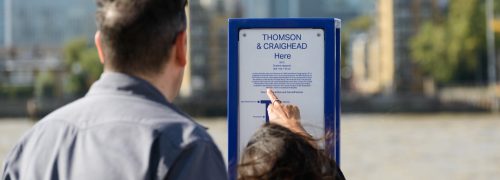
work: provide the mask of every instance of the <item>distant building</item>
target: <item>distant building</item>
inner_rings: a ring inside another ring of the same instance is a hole
[[[199,0],[192,0],[189,4],[189,54],[190,64],[188,68],[189,73],[188,77],[183,80],[188,84],[184,86],[182,95],[193,98],[201,97],[205,99],[218,99],[223,101],[226,95],[227,69],[227,19],[232,15],[227,9],[234,9],[226,7],[229,5],[237,5],[237,3],[228,3],[222,0],[204,1],[205,5]]]
[[[333,17],[342,19],[343,21],[347,21],[361,14],[368,14],[374,10],[374,0],[301,0],[271,0],[273,1],[265,0],[241,0],[243,7],[243,17],[261,18],[272,17]]]
[[[5,45],[5,38],[11,38],[12,42],[12,46],[23,49],[37,47],[42,47],[59,48],[67,41],[76,37],[87,37],[91,39],[96,31],[95,18],[95,12],[96,6],[94,1],[84,0],[0,0],[1,4],[0,23],[1,31],[2,45]],[[11,24],[7,24],[6,18],[8,12],[4,6],[6,1],[10,1],[11,5],[10,9]],[[10,37],[4,37],[8,27],[11,33]]]
[[[374,20],[376,27],[364,33],[358,34],[354,33],[349,37],[348,58],[347,64],[352,70],[352,88],[357,92],[363,94],[383,94],[404,93],[423,94],[425,83],[420,71],[411,58],[409,43],[412,37],[417,33],[421,23],[427,20],[437,20],[435,18],[440,18],[446,12],[447,0],[378,0],[377,11],[374,16]]]
[[[227,83],[227,32],[228,34],[227,24],[229,16],[223,13],[215,13],[211,20],[209,28],[209,40],[210,40],[208,66],[210,75],[208,82],[208,87],[212,92],[213,94],[217,94],[223,98],[226,96]],[[218,10],[215,12],[222,12],[222,4],[219,4]]]
[[[209,28],[211,17],[210,12],[206,8],[202,6],[199,0],[193,0],[189,2],[189,18],[190,16],[189,25],[190,29],[189,44],[190,50],[189,54],[190,58],[190,80],[191,90],[193,94],[200,95],[207,91],[208,82],[210,74],[209,73],[208,63],[210,42],[209,33]]]
[[[385,67],[385,71],[381,76],[381,81],[386,85],[384,90],[388,95],[394,92],[395,65],[394,54],[395,49],[394,46],[394,21],[393,0],[379,0],[378,5],[378,14],[376,22],[377,22],[376,36],[379,41],[379,54],[380,62],[385,62],[381,66]]]
[[[351,41],[349,50],[350,58],[350,64],[352,71],[352,87],[356,92],[364,95],[383,94],[390,94],[392,91],[392,74],[393,68],[391,62],[386,59],[381,58],[380,49],[380,42],[374,32],[371,32],[354,35]]]
[[[57,78],[62,78],[63,74],[65,70],[62,65],[63,61],[60,54],[64,43],[74,38],[81,37],[85,37],[92,40],[96,30],[95,19],[95,10],[96,6],[94,1],[82,0],[0,0],[0,84],[11,86],[33,86],[35,79],[40,72],[52,72],[57,74]]]
[[[64,70],[61,60],[56,58],[46,58],[42,59],[26,59],[8,60],[0,61],[0,72],[3,76],[0,76],[0,85],[17,86],[33,86],[33,85],[38,74],[42,72],[51,72],[61,74]]]
[[[5,4],[5,0],[0,0],[0,48],[4,46],[5,40],[4,36],[5,36]]]
[[[393,78],[394,84],[394,89],[398,92],[422,93],[422,78],[421,73],[413,61],[410,55],[410,46],[409,48],[410,39],[417,33],[420,26],[423,22],[439,16],[443,11],[447,3],[447,0],[378,0],[378,18],[376,22],[378,22],[378,36],[380,39],[380,57],[386,61],[392,61],[394,65],[393,74],[387,78]]]

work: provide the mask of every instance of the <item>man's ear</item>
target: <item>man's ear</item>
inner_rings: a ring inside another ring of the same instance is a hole
[[[97,49],[101,64],[104,64],[104,52],[102,46],[101,34],[100,31],[97,31],[95,34],[95,44]]]
[[[178,34],[175,41],[175,50],[174,48],[175,54],[175,58],[176,64],[180,65],[181,66],[185,66],[187,62],[187,36],[186,31],[183,31],[179,33]]]

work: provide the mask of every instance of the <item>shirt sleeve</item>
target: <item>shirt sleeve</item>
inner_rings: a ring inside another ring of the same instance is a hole
[[[4,180],[19,179],[15,176],[19,174],[17,173],[15,173],[14,169],[16,168],[11,166],[15,166],[15,162],[18,161],[16,157],[19,157],[19,144],[17,144],[9,153],[7,156],[3,165],[4,169],[3,170],[2,180]]]
[[[25,150],[25,145],[27,140],[31,137],[32,131],[31,129],[30,131],[26,132],[20,139],[18,143],[10,150],[8,154],[5,158],[5,160],[3,164],[3,172],[1,178],[3,180],[14,180],[19,179],[20,175],[22,155]]]
[[[165,179],[182,179],[188,180],[192,179],[217,180],[221,180],[228,179],[226,169],[222,156],[220,152],[213,142],[204,141],[203,139],[198,141],[194,142],[185,148],[178,157],[168,172]]]

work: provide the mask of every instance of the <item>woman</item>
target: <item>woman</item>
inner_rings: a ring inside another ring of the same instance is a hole
[[[300,112],[297,106],[281,104],[281,102],[272,91],[268,89],[267,93],[272,103],[268,108],[270,123],[263,126],[252,137],[243,153],[238,169],[238,179],[244,180],[249,179],[345,179],[342,173],[334,161],[325,151],[320,149],[315,141],[304,129],[300,123]]]

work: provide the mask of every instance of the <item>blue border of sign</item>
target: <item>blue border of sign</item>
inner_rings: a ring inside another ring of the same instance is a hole
[[[233,19],[229,19],[228,48],[228,88],[227,107],[228,129],[228,171],[230,179],[237,179],[238,151],[238,96],[238,74],[238,52],[239,30],[244,29],[267,28],[307,28],[324,29],[325,39],[325,95],[325,132],[330,131],[334,131],[334,147],[330,153],[333,155],[337,163],[340,164],[340,28],[341,20],[334,18],[265,18],[261,19],[257,18],[237,18]]]

